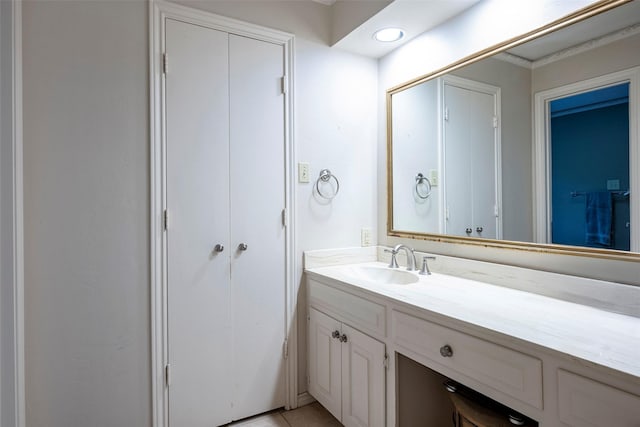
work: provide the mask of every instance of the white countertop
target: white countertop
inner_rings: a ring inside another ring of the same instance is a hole
[[[357,264],[311,268],[305,270],[308,275],[328,278],[403,304],[442,315],[541,346],[640,378],[640,318],[608,312],[603,310],[522,291],[437,273],[427,276],[420,276],[417,283],[404,285],[392,284],[378,284],[347,274],[348,268],[359,265],[387,268],[386,264],[377,261]]]

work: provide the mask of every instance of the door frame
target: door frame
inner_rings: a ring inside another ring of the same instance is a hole
[[[502,178],[501,109],[501,88],[496,86],[452,75],[446,75],[439,78],[438,91],[438,114],[440,119],[438,123],[438,150],[440,178],[440,199],[442,204],[440,210],[440,226],[441,232],[445,232],[447,224],[447,199],[445,167],[446,154],[445,143],[445,111],[446,107],[445,86],[447,85],[482,93],[493,96],[496,124],[494,128],[494,152],[495,164],[494,177],[495,205],[497,209],[496,218],[496,239],[502,239],[503,233],[502,188]]]
[[[284,65],[285,75],[283,80],[285,131],[285,212],[283,220],[285,224],[285,326],[284,356],[286,409],[297,407],[298,394],[297,379],[297,330],[295,281],[294,190],[294,92],[294,35],[160,0],[151,0],[149,4],[150,40],[149,50],[150,88],[150,204],[151,324],[152,402],[152,426],[157,427],[168,427],[168,381],[166,367],[168,362],[167,281],[166,234],[164,228],[164,211],[166,207],[166,146],[165,123],[164,60],[165,21],[170,18],[205,27],[280,45],[284,50]]]
[[[640,186],[640,109],[637,101],[640,97],[640,67],[634,67],[626,70],[620,71],[542,91],[535,94],[533,115],[534,131],[533,157],[534,161],[533,180],[535,201],[534,210],[534,235],[536,243],[551,243],[551,204],[549,200],[551,192],[550,124],[550,102],[558,98],[569,96],[583,92],[624,83],[629,83],[629,133],[630,191],[632,195],[636,194]],[[640,252],[640,224],[630,224],[630,252]],[[640,218],[640,198],[633,196],[630,200],[630,218]]]
[[[10,127],[8,138],[0,138],[1,142],[0,151],[10,159],[2,162],[9,167],[3,171],[2,180],[9,180],[9,185],[3,184],[0,190],[0,196],[3,213],[3,221],[0,225],[2,230],[3,242],[9,255],[1,260],[2,278],[8,277],[7,283],[0,292],[0,299],[11,300],[1,304],[0,311],[7,310],[2,316],[3,320],[12,319],[3,324],[1,348],[0,369],[3,378],[10,379],[0,386],[0,419],[9,420],[12,427],[25,427],[25,419],[24,290],[23,166],[23,112],[22,83],[22,0],[14,0],[0,4],[0,19],[7,25],[2,27],[2,39],[8,38],[9,43],[3,43],[0,52],[2,58],[3,72],[2,80],[7,89],[0,93],[0,101],[6,108],[2,109],[0,119],[2,123]],[[5,214],[9,219],[4,222]]]

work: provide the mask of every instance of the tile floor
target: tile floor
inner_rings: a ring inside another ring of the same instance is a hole
[[[250,418],[232,423],[227,426],[232,427],[326,427],[340,427],[343,425],[317,402],[289,411],[281,410],[277,410]]]

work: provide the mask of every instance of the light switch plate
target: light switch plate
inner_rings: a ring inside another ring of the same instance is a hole
[[[431,184],[431,186],[438,186],[439,179],[438,178],[438,170],[436,169],[433,169],[429,170],[429,180]]]
[[[301,183],[309,183],[310,179],[309,175],[310,173],[309,168],[309,163],[303,162],[299,162],[298,165],[298,182]]]
[[[619,190],[620,188],[620,182],[618,179],[614,179],[612,180],[607,180],[607,190]]]

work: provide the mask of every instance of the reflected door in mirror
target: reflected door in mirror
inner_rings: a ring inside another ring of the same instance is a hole
[[[499,141],[498,115],[499,89],[465,79],[446,77],[443,82],[443,103],[444,119],[443,126],[445,225],[446,234],[469,237],[500,238],[499,193],[499,164],[497,160]]]
[[[629,131],[629,83],[624,83],[553,100],[550,104],[551,156],[552,243],[624,250],[630,250],[630,221],[629,190],[630,186]]]

